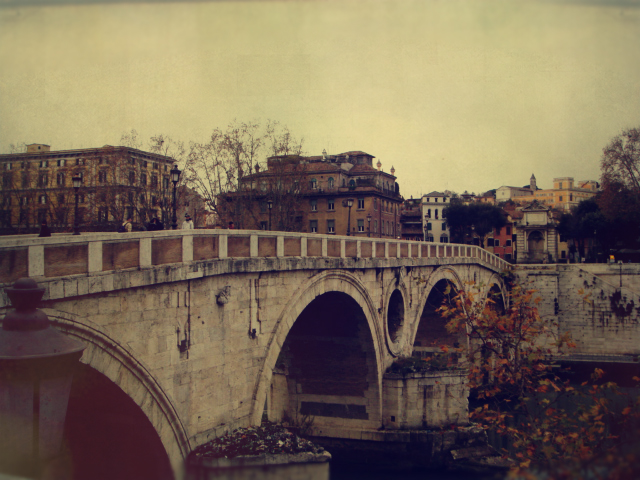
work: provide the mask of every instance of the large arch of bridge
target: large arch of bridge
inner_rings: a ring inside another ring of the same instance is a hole
[[[295,323],[309,306],[318,298],[327,294],[340,294],[345,296],[361,310],[370,334],[371,346],[374,355],[377,404],[372,420],[378,421],[381,417],[382,379],[382,361],[384,340],[384,333],[381,329],[377,317],[378,313],[365,287],[356,276],[348,272],[340,270],[326,270],[309,279],[295,291],[277,319],[277,324],[268,343],[266,358],[256,384],[251,420],[252,424],[258,424],[261,419],[266,398],[271,385],[274,369],[287,338]]]
[[[81,369],[85,374],[93,369],[92,379],[110,388],[118,389],[139,408],[135,414],[144,415],[157,434],[159,441],[164,449],[171,469],[170,476],[175,475],[182,471],[184,460],[191,450],[187,433],[172,402],[146,366],[123,346],[103,332],[89,320],[51,309],[44,309],[53,324],[61,331],[84,342],[87,346],[80,361],[90,368]],[[99,435],[100,431],[93,434]]]
[[[453,286],[456,291],[461,291],[465,289],[464,283],[455,269],[447,266],[443,266],[432,272],[427,279],[421,294],[419,301],[419,308],[415,309],[415,314],[411,324],[412,327],[410,341],[409,345],[413,348],[420,327],[421,321],[429,321],[423,318],[429,297],[436,286],[440,283],[441,285],[445,282]],[[443,326],[446,322],[442,321]]]

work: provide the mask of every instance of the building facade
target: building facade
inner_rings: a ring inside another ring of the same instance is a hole
[[[539,189],[536,184],[536,180],[534,175],[532,175],[529,187],[514,187],[502,186],[496,190],[496,201],[501,203],[511,200],[520,204],[526,204],[535,200],[542,204],[564,211],[568,211],[580,202],[596,195],[599,190],[599,183],[593,180],[586,180],[575,182],[573,177],[558,177],[553,179],[553,188],[549,189]]]
[[[411,198],[404,201],[401,210],[401,216],[400,220],[401,228],[401,235],[402,239],[408,240],[423,241],[425,237],[425,233],[422,210],[422,203],[420,198],[416,199]]]
[[[382,163],[377,161],[377,170],[373,165],[374,156],[361,151],[352,151],[334,155],[309,156],[293,155],[269,157],[266,170],[241,178],[239,192],[220,196],[217,205],[222,222],[233,222],[235,228],[293,231],[328,234],[396,238],[400,237],[400,220],[402,200],[392,166],[391,173],[382,172]]]
[[[451,203],[451,196],[446,193],[442,193],[434,191],[422,197],[423,229],[425,232],[425,241],[445,243],[449,243],[451,237],[450,232],[447,226],[444,210]]]
[[[0,225],[4,233],[22,233],[35,230],[44,219],[56,230],[63,231],[74,225],[76,195],[72,181],[73,177],[81,177],[81,185],[78,189],[78,223],[85,229],[103,230],[112,228],[130,216],[136,223],[145,223],[155,216],[169,222],[172,205],[172,184],[169,177],[174,160],[169,157],[122,146],[105,146],[101,148],[54,151],[47,144],[30,144],[24,153],[0,155],[0,169],[2,176],[0,195]]]

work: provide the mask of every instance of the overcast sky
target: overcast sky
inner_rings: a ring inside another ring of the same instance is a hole
[[[640,125],[640,3],[630,0],[617,2],[577,1],[460,0],[195,2],[190,4],[95,2],[83,4],[43,0],[24,3],[0,0],[0,153],[9,153],[9,143],[47,143],[55,150],[118,145],[122,134],[135,128],[144,139],[160,133],[186,141],[206,141],[214,127],[224,128],[230,121],[277,120],[305,139],[305,152],[312,155],[362,150],[380,159],[386,172],[393,164],[404,197],[439,190],[481,192],[504,185],[525,186],[534,172],[540,188],[552,188],[552,177],[571,176],[577,180],[600,179],[599,162],[603,146],[624,129]]]

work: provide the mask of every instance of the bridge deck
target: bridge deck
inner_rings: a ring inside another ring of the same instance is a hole
[[[319,260],[324,260],[323,268],[372,268],[387,265],[380,260],[397,259],[401,265],[410,265],[420,259],[419,263],[480,263],[496,272],[511,268],[511,264],[476,246],[373,238],[281,232],[271,232],[247,230],[199,230],[124,233],[86,233],[77,236],[62,234],[42,239],[34,235],[6,236],[0,238],[0,284],[10,283],[22,277],[37,277],[40,282],[75,276],[93,277],[125,270],[160,270],[164,267],[189,267],[182,273],[171,273],[171,281],[237,271],[258,271],[266,265],[269,270],[280,269],[319,268]],[[219,262],[236,264],[226,268],[214,267]],[[154,283],[164,281],[156,275]],[[134,282],[123,287],[136,286]],[[60,298],[54,292],[52,298]]]

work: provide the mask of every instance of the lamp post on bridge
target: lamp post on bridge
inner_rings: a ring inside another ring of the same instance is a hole
[[[347,231],[346,235],[348,236],[352,235],[351,234],[350,220],[351,208],[354,202],[353,198],[348,198],[343,202],[343,206],[345,206],[349,208],[348,215],[348,220]]]
[[[371,219],[372,217],[370,213],[368,213],[367,216],[368,227],[367,228],[367,236],[370,237],[370,229]]]
[[[80,235],[79,228],[79,218],[78,214],[79,210],[78,206],[79,200],[79,189],[82,184],[82,177],[78,175],[72,177],[72,182],[75,193],[75,204],[74,227],[74,231],[73,235]]]
[[[273,200],[269,199],[268,198],[267,202],[269,217],[268,230],[271,231],[272,227],[271,219],[271,215],[273,206]]]
[[[173,208],[172,227],[173,231],[177,229],[177,211],[176,196],[177,184],[179,181],[181,172],[178,168],[178,164],[175,164],[173,169],[170,171],[171,179],[173,186]]]

